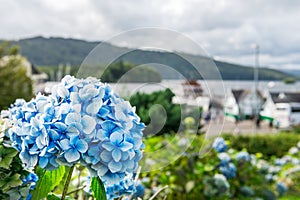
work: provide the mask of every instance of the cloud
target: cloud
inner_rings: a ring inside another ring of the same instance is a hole
[[[203,46],[210,55],[217,56],[245,64],[251,65],[253,54],[252,44],[259,44],[262,53],[261,60],[261,65],[280,66],[292,66],[300,69],[300,60],[296,58],[300,52],[300,27],[298,23],[300,16],[300,1],[260,0],[247,1],[231,0],[214,0],[210,1],[204,0],[167,0],[163,1],[157,0],[148,1],[144,0],[132,0],[122,1],[112,0],[108,1],[100,0],[89,0],[85,1],[79,0],[68,1],[52,0],[29,0],[25,1],[17,0],[0,0],[1,7],[0,18],[1,31],[0,38],[7,39],[15,39],[40,35],[70,37],[89,40],[105,40],[121,32],[140,27],[160,27],[175,30],[190,37]],[[143,35],[139,36],[143,40]]]

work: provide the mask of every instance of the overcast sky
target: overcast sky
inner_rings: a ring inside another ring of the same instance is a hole
[[[1,9],[0,14],[0,39],[21,39],[40,35],[48,37],[53,36],[78,38],[93,41],[105,40],[121,32],[142,27],[160,27],[175,30],[188,36],[201,45],[209,55],[222,60],[249,65],[254,65],[253,44],[259,44],[261,52],[260,59],[261,65],[267,66],[300,69],[300,1],[294,0],[254,0],[250,1],[234,0],[121,0],[74,0],[70,1],[56,0],[0,0]]]

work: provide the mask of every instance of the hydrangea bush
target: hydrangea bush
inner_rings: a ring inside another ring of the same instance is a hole
[[[133,174],[137,169],[139,161],[142,157],[143,142],[142,141],[144,125],[136,114],[134,108],[112,91],[109,85],[105,84],[94,78],[78,79],[68,75],[62,79],[61,83],[54,87],[51,94],[47,96],[39,94],[35,98],[28,102],[21,100],[17,100],[13,107],[12,106],[7,114],[12,123],[12,127],[8,130],[7,134],[12,142],[12,146],[20,152],[20,157],[26,168],[27,169],[33,169],[37,166],[47,170],[54,170],[63,165],[71,167],[78,163],[86,167],[90,170],[91,176],[96,176],[100,178],[104,185],[107,191],[107,197],[111,199],[126,193],[130,194],[135,191],[133,180]]]
[[[146,140],[146,147],[145,152],[151,152],[156,150],[158,144],[172,144],[176,148],[180,148],[183,139],[191,144],[190,148],[178,159],[162,170],[150,172],[143,175],[143,183],[146,187],[145,195],[146,199],[152,195],[158,189],[168,185],[169,187],[160,193],[157,199],[220,199],[276,199],[282,196],[288,191],[294,187],[295,191],[299,191],[296,186],[300,179],[295,180],[297,172],[299,178],[300,166],[298,162],[299,154],[298,148],[293,147],[286,155],[281,158],[274,158],[270,160],[264,160],[262,153],[252,154],[248,153],[246,149],[240,151],[230,148],[230,143],[219,137],[214,140],[211,146],[213,148],[201,156],[199,153],[203,145],[207,144],[203,137],[197,136],[196,138],[190,137],[190,133],[181,137],[175,138],[171,136],[157,137]],[[155,164],[155,158],[151,156],[151,165]]]

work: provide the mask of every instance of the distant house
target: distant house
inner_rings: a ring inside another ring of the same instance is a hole
[[[186,97],[191,97],[195,98],[201,96],[203,92],[203,90],[200,84],[195,80],[188,80],[182,83],[182,85],[185,98]]]
[[[250,90],[230,90],[225,101],[224,106],[224,112],[227,119],[239,120],[242,119],[250,119],[254,117],[259,111],[262,105],[263,105],[264,99],[261,93],[261,92],[252,90],[248,89]]]
[[[27,70],[27,76],[31,78],[33,84],[33,88],[34,92],[35,93],[39,92],[39,85],[42,83],[46,82],[48,80],[48,76],[47,74],[43,72],[39,72],[37,68],[25,58],[22,58],[22,65],[26,66]]]
[[[282,92],[270,92],[267,96],[266,100],[260,113],[260,118],[263,120],[268,120],[276,126],[274,127],[283,128],[288,128],[294,125],[296,125],[300,124],[300,93]]]

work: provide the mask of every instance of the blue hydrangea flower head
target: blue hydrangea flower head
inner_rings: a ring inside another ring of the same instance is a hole
[[[224,152],[227,151],[227,146],[224,139],[220,137],[219,137],[215,138],[215,139],[212,146],[216,151],[220,153],[220,152]]]
[[[220,166],[220,170],[223,175],[227,178],[235,178],[236,174],[236,168],[234,164],[232,163],[228,163],[230,164]]]
[[[250,156],[248,152],[242,151],[238,153],[237,152],[236,157],[237,161],[245,161],[243,162],[247,161],[246,162],[250,161]]]
[[[230,186],[230,185],[225,176],[221,174],[215,174],[213,178],[214,180],[214,184],[217,190],[220,191],[219,193],[223,194],[227,192],[229,190]]]
[[[134,173],[142,156],[142,149],[144,145],[142,141],[144,125],[136,114],[129,102],[122,99],[112,90],[108,84],[101,83],[98,79],[90,77],[85,79],[80,79],[67,75],[61,81],[58,85],[53,88],[52,93],[48,96],[38,94],[35,98],[28,102],[23,100],[19,100],[11,107],[9,111],[13,126],[9,129],[8,134],[13,145],[20,153],[20,157],[26,168],[33,168],[37,165],[50,170],[56,169],[60,165],[65,165],[70,166],[79,162],[86,166],[90,171],[92,175],[98,175],[108,188],[116,184],[120,184],[128,174]]]

